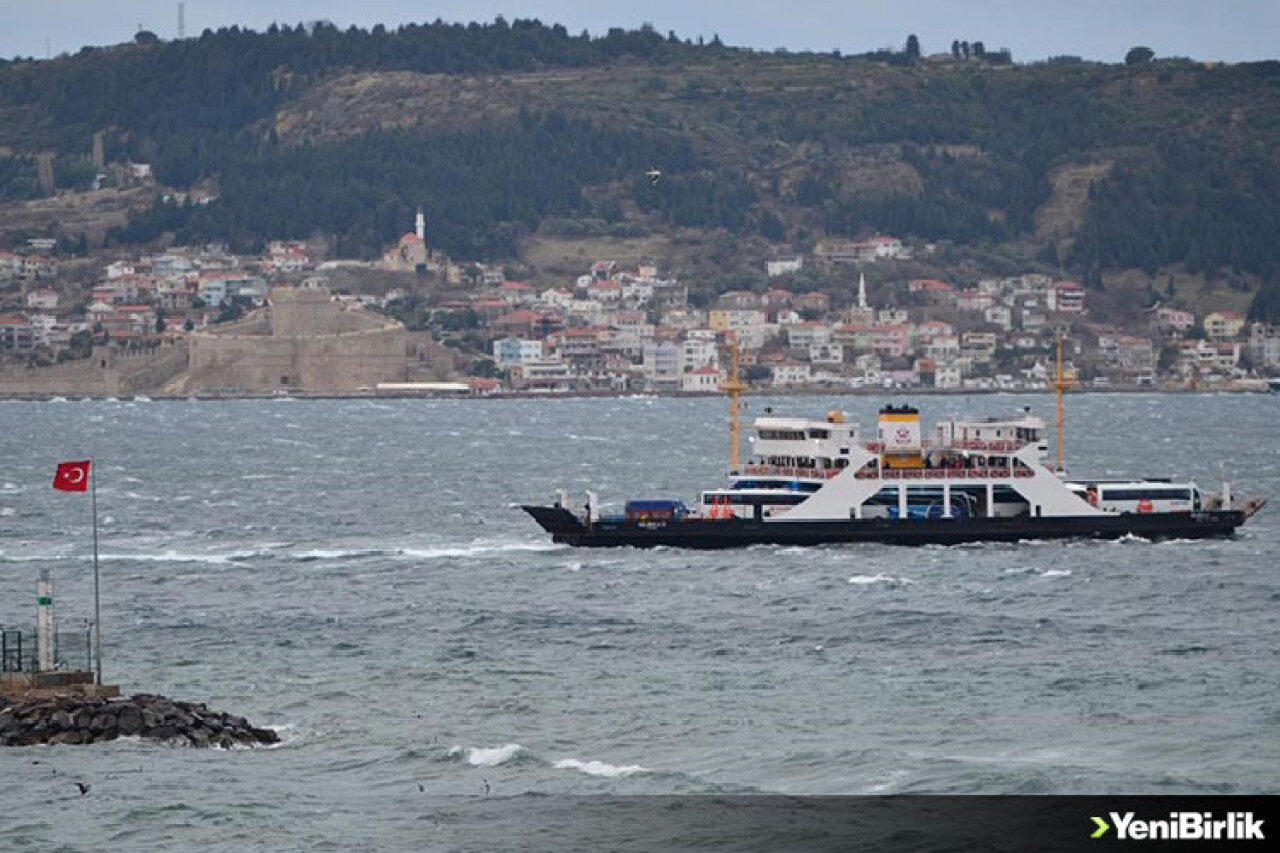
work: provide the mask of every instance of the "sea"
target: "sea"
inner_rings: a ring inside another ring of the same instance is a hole
[[[1069,395],[1064,448],[1073,475],[1166,476],[1272,501],[1232,538],[1215,541],[1081,541],[912,548],[876,544],[720,551],[579,549],[553,544],[517,505],[551,501],[556,488],[597,491],[606,512],[629,498],[686,498],[724,482],[729,450],[725,399],[313,400],[124,400],[0,402],[0,625],[33,630],[38,572],[51,570],[58,618],[67,623],[93,615],[91,497],[50,488],[57,462],[93,457],[97,488],[105,681],[238,714],[281,734],[278,747],[199,750],[135,740],[0,750],[0,850],[318,850],[537,849],[538,815],[579,798],[877,795],[894,794],[1280,794],[1280,461],[1280,396],[1113,394]],[[986,395],[918,399],[925,420],[1032,412],[1054,423],[1052,396]],[[839,409],[870,430],[886,397],[750,397],[746,414],[817,416]],[[484,823],[497,821],[502,833],[484,839]]]

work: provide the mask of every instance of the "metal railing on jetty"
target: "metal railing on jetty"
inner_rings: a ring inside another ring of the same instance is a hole
[[[55,630],[52,635],[53,647],[53,670],[93,670],[91,628],[87,623],[83,626],[68,630]],[[36,632],[7,629],[0,625],[0,673],[34,673],[40,670],[38,657]]]

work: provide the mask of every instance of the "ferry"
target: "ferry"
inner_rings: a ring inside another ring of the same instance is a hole
[[[1006,417],[943,420],[924,432],[919,410],[909,405],[886,405],[880,410],[875,434],[866,436],[838,411],[817,420],[776,416],[769,411],[752,423],[751,454],[746,466],[738,466],[737,378],[728,381],[731,398],[731,466],[728,486],[701,492],[695,507],[672,499],[630,500],[621,514],[601,514],[598,497],[592,492],[579,512],[561,490],[553,504],[522,507],[558,543],[580,546],[724,548],[762,544],[799,545],[863,542],[913,545],[1079,538],[1198,539],[1230,535],[1266,503],[1259,498],[1235,501],[1226,482],[1219,493],[1204,492],[1193,482],[1154,478],[1118,480],[1067,477],[1061,464],[1061,378],[1059,383],[1058,464],[1049,465],[1046,423],[1027,409]]]

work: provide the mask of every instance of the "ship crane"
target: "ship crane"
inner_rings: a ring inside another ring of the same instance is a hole
[[[730,403],[730,475],[737,475],[740,470],[740,397],[744,386],[739,377],[739,352],[736,340],[730,340],[728,344],[730,359],[730,368],[728,376],[722,386],[723,390],[728,394]]]

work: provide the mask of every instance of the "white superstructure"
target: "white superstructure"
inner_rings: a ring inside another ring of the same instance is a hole
[[[1085,516],[1129,510],[1111,502],[1090,503],[1089,483],[1068,484],[1046,464],[1045,422],[1026,411],[1004,418],[941,420],[926,434],[916,408],[887,406],[880,413],[874,439],[864,440],[857,424],[846,422],[842,414],[834,411],[821,421],[768,415],[754,421],[750,463],[734,474],[729,488],[702,493],[701,514],[713,517],[740,516],[782,521],[1033,516]],[[1200,501],[1193,485],[1186,485],[1189,510]]]

